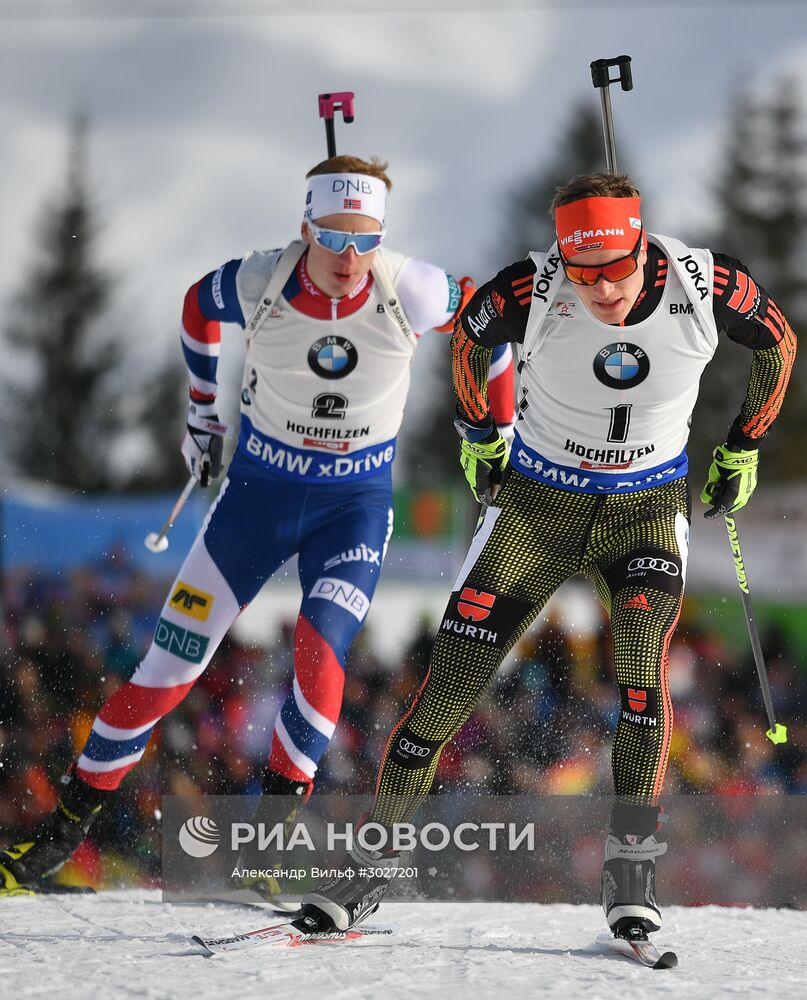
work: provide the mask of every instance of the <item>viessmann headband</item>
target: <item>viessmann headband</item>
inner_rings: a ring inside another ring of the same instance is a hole
[[[617,250],[627,254],[633,250],[642,229],[640,198],[589,197],[558,207],[555,212],[555,220],[558,246],[566,261],[576,254],[596,250]]]

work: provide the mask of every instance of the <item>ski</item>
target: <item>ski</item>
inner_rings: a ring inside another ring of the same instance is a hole
[[[248,949],[268,945],[286,947],[295,947],[311,943],[326,942],[332,943],[353,942],[372,936],[392,935],[392,928],[378,927],[355,928],[344,931],[304,931],[291,922],[282,922],[242,933],[218,938],[207,938],[200,935],[193,935],[191,939],[205,949],[208,957],[219,954]]]
[[[606,946],[621,956],[637,961],[648,968],[661,969],[671,969],[677,967],[678,961],[677,955],[672,951],[661,952],[649,939],[630,940],[614,936],[606,931],[597,936],[597,944]]]

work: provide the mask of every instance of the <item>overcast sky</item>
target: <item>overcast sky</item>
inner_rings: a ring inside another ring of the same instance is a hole
[[[633,57],[634,91],[625,95],[612,87],[617,139],[632,155],[634,178],[653,200],[652,230],[679,233],[708,213],[707,185],[715,168],[731,93],[742,85],[763,91],[789,73],[807,101],[807,16],[804,3],[605,4],[502,2],[495,4],[409,1],[261,3],[257,0],[183,0],[143,3],[132,0],[0,0],[1,257],[0,303],[22,280],[34,244],[33,225],[64,179],[68,117],[78,108],[91,115],[90,166],[94,195],[105,226],[101,244],[106,258],[123,280],[126,325],[154,344],[174,337],[184,291],[198,277],[248,249],[281,246],[298,233],[307,169],[325,156],[324,130],[317,113],[317,94],[331,89],[356,91],[356,122],[337,126],[338,151],[387,157],[395,186],[388,214],[389,246],[483,280],[507,260],[496,254],[501,211],[506,192],[549,159],[570,107],[582,98],[600,106],[588,72],[590,60],[627,53]]]

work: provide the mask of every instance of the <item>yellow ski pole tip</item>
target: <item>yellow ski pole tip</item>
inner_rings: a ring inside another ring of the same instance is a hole
[[[787,727],[777,722],[773,728],[768,730],[766,736],[775,744],[782,744],[787,742]]]

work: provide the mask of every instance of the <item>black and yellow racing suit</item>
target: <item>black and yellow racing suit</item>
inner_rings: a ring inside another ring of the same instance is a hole
[[[456,734],[509,651],[562,583],[578,573],[590,577],[610,614],[621,707],[612,753],[615,794],[639,802],[653,803],[661,791],[669,753],[673,716],[667,672],[670,642],[679,617],[683,593],[690,501],[685,477],[634,492],[607,494],[570,492],[528,477],[510,466],[494,503],[482,520],[439,627],[427,676],[412,705],[390,735],[380,770],[373,819],[384,824],[407,820],[430,788],[443,747]],[[754,351],[746,397],[726,439],[729,449],[755,449],[779,411],[795,353],[795,337],[778,307],[738,260],[714,253],[713,309],[718,332]],[[492,348],[503,342],[523,342],[532,295],[535,264],[529,258],[507,267],[477,291],[457,322],[453,339],[453,380],[459,416],[472,423],[487,415],[486,381]],[[659,305],[668,267],[660,247],[649,245],[643,289],[624,325],[647,319]],[[472,320],[493,299],[498,308],[481,323]]]

